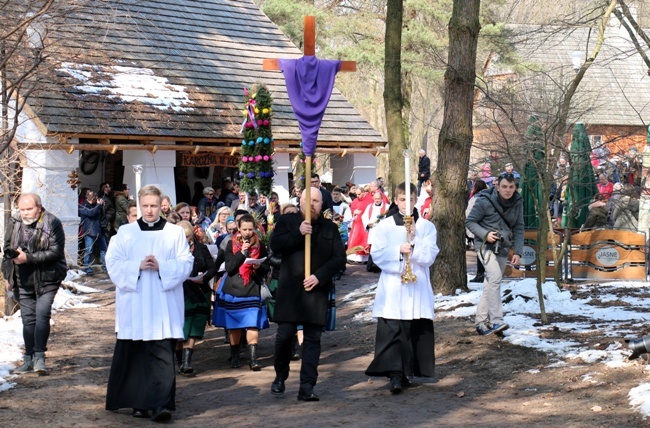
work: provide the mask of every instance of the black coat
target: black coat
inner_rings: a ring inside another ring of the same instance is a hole
[[[244,286],[244,281],[239,272],[239,268],[243,264],[247,257],[241,251],[233,254],[232,243],[232,238],[227,244],[224,251],[226,275],[227,275],[223,288],[223,292],[238,297],[243,297],[260,296],[260,285],[264,282],[264,278],[268,272],[268,265],[263,263],[254,272],[249,283]],[[265,245],[261,244],[260,258],[266,257]]]
[[[190,276],[194,277],[203,271],[204,275],[202,278],[203,282],[199,284],[189,280],[184,281],[183,286],[185,297],[190,299],[194,303],[205,301],[205,294],[211,293],[210,281],[217,273],[218,269],[207,246],[199,242],[195,241],[193,254],[194,260],[192,271]]]
[[[20,217],[12,217],[6,230],[3,249],[4,257],[2,263],[2,269],[4,277],[14,289],[24,284],[20,282],[26,280],[32,283],[38,295],[58,289],[61,283],[65,279],[67,272],[67,265],[65,257],[65,234],[62,224],[58,218],[43,208],[42,219],[30,226],[24,225]],[[7,256],[7,250],[14,250],[20,246],[27,255],[27,262],[20,265],[15,265],[11,258]],[[32,239],[29,243],[22,242],[21,236],[23,227],[35,227],[35,232]]]
[[[303,220],[301,214],[285,214],[280,217],[271,236],[270,243],[271,251],[282,256],[282,267],[279,280],[274,317],[274,322],[287,322],[300,324],[309,323],[325,326],[327,319],[328,295],[332,282],[332,277],[346,266],[346,253],[337,226],[330,220],[320,217],[312,222],[313,228],[311,247],[311,273],[318,278],[319,284],[310,292],[305,291],[303,284],[304,279],[305,239],[298,229]]]
[[[425,181],[429,179],[430,177],[430,160],[427,155],[423,155],[419,160],[418,167],[418,180]]]

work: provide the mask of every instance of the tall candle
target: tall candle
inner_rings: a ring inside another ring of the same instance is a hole
[[[412,212],[411,207],[410,183],[410,154],[409,150],[404,150],[403,154],[405,158],[405,191],[406,203],[405,214],[410,216]]]

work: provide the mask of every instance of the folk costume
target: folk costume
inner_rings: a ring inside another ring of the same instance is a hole
[[[194,261],[182,228],[160,218],[154,223],[148,223],[141,219],[134,223],[122,225],[111,241],[106,256],[106,263],[109,275],[116,288],[116,325],[117,339],[109,377],[106,404],[106,410],[116,410],[122,408],[131,408],[143,411],[163,409],[175,410],[175,375],[174,352],[176,341],[183,339],[184,309],[182,284],[189,277]],[[148,255],[154,255],[158,261],[159,270],[140,270],[141,261]]]
[[[259,259],[266,256],[266,249],[255,233],[251,238],[251,245],[246,256],[242,251],[243,238],[238,231],[235,236],[227,243],[224,251],[226,274],[223,279],[223,283],[217,293],[217,300],[213,322],[215,326],[223,327],[229,330],[251,328],[264,329],[269,327],[266,305],[263,304],[260,295],[260,288],[265,274],[268,270],[264,266],[254,269],[254,264],[244,264],[246,258]]]
[[[378,319],[375,349],[375,356],[365,373],[369,376],[384,376],[392,378],[398,376],[398,380],[408,383],[408,377],[415,376],[433,377],[435,364],[433,319],[434,315],[434,294],[430,283],[429,268],[433,264],[438,253],[436,228],[430,221],[420,218],[415,221],[415,237],[411,242],[413,250],[410,259],[412,270],[417,278],[415,282],[402,283],[401,276],[405,267],[405,258],[400,252],[400,246],[407,241],[403,215],[398,212],[381,221],[377,227],[371,252],[373,260],[382,270],[378,283],[372,315]]]
[[[212,289],[209,281],[217,274],[218,269],[210,252],[206,245],[195,240],[190,245],[190,249],[194,257],[194,261],[192,271],[190,277],[195,277],[202,274],[201,283],[197,283],[188,279],[183,284],[184,303],[185,313],[185,320],[183,329],[184,333],[184,339],[194,338],[201,339],[205,331],[205,327],[210,316],[211,299]]]

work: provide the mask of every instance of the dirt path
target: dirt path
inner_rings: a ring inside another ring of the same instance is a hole
[[[373,282],[378,275],[366,273],[363,266],[351,266],[337,285],[338,314],[337,331],[324,333],[318,392],[322,399],[317,404],[296,401],[298,362],[293,363],[284,398],[275,398],[269,393],[273,377],[272,358],[274,327],[261,333],[260,349],[262,372],[252,372],[246,366],[233,370],[226,365],[230,350],[223,342],[223,331],[209,328],[204,341],[197,346],[194,359],[197,376],[190,378],[178,376],[177,409],[172,423],[183,427],[232,426],[333,427],[342,426],[369,427],[468,427],[568,426],[575,427],[645,427],[648,423],[628,405],[627,393],[647,377],[642,363],[611,370],[604,365],[573,362],[564,367],[547,368],[549,360],[546,354],[510,344],[494,337],[477,337],[470,320],[441,318],[435,323],[437,367],[436,382],[420,383],[397,396],[389,395],[386,380],[367,378],[363,372],[371,359],[374,345],[374,323],[354,319],[360,308],[372,302],[368,297],[343,302],[343,298],[358,287]],[[87,284],[108,292],[91,296],[89,301],[101,305],[95,309],[69,310],[57,314],[47,358],[52,374],[46,377],[28,375],[18,378],[16,387],[0,394],[0,427],[92,427],[137,426],[154,423],[132,418],[126,410],[117,413],[104,411],[105,388],[114,344],[113,323],[114,312],[112,283],[95,279]],[[613,338],[593,338],[606,347]]]

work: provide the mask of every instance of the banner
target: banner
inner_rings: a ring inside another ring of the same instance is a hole
[[[195,154],[187,153],[182,153],[181,166],[206,167],[210,167],[214,166],[235,168],[238,167],[239,157],[224,154],[208,153]]]

